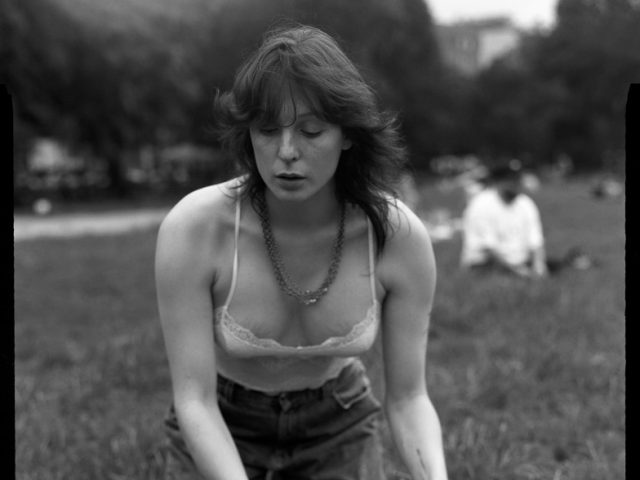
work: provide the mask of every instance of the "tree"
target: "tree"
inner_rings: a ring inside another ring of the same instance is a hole
[[[448,103],[453,100],[440,60],[430,15],[423,0],[354,0],[347,2],[339,0],[229,0],[188,0],[190,4],[178,9],[171,0],[144,2],[128,0],[77,3],[72,0],[36,0],[29,2],[9,2],[0,12],[3,41],[0,45],[0,65],[2,77],[15,97],[18,121],[26,135],[50,136],[76,147],[90,150],[108,164],[113,190],[120,195],[127,190],[123,175],[123,153],[148,144],[156,145],[184,141],[215,144],[208,132],[211,101],[216,88],[229,88],[234,73],[246,55],[256,47],[265,31],[284,18],[320,27],[337,38],[379,93],[382,106],[399,112],[403,130],[414,159],[421,161],[442,150],[451,138],[452,113]]]
[[[470,139],[476,151],[487,157],[515,156],[528,158],[537,164],[552,162],[561,154],[569,154],[578,170],[613,168],[609,159],[621,158],[624,146],[624,113],[627,90],[630,83],[640,78],[640,50],[630,46],[640,44],[640,6],[629,0],[560,0],[557,9],[557,24],[550,33],[535,32],[524,37],[517,62],[506,59],[495,63],[471,80],[472,89],[467,114],[470,124],[461,119],[461,136]]]
[[[532,69],[538,82],[560,85],[567,92],[560,106],[561,110],[550,127],[550,136],[557,151],[563,151],[571,155],[578,168],[606,168],[606,158],[613,153],[620,155],[624,147],[624,114],[627,91],[630,83],[640,78],[640,49],[633,47],[640,44],[640,5],[632,0],[560,0],[557,7],[557,25],[550,35],[541,41],[532,60]]]
[[[114,22],[66,8],[61,1],[43,0],[39,2],[9,2],[0,12],[0,25],[5,35],[0,48],[1,75],[14,97],[20,130],[36,136],[54,137],[71,146],[90,150],[106,162],[110,175],[112,191],[120,195],[127,192],[124,176],[123,153],[149,143],[170,142],[192,137],[193,126],[189,110],[201,102],[202,92],[184,52],[189,51],[197,33],[191,30],[181,34],[181,42],[174,42],[178,32],[172,19],[143,12],[133,23]],[[132,13],[123,8],[109,13],[126,19]]]
[[[535,76],[527,64],[521,65],[498,61],[480,73],[473,79],[472,92],[467,112],[468,123],[464,126],[465,137],[470,138],[476,152],[490,159],[513,157],[530,160],[536,163],[543,163],[552,161],[555,155],[554,139],[551,134],[551,127],[564,113],[563,104],[567,101],[568,93],[562,85],[553,81],[536,81]]]

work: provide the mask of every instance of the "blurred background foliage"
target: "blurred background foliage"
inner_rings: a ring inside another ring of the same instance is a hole
[[[624,111],[629,83],[640,80],[640,4],[634,0],[559,0],[553,29],[526,32],[516,55],[509,55],[473,76],[458,73],[444,62],[434,22],[425,0],[183,0],[113,0],[108,2],[63,0],[0,1],[0,82],[5,83],[14,102],[14,198],[17,205],[33,200],[29,194],[48,185],[69,195],[85,184],[87,196],[102,188],[106,195],[127,196],[135,185],[191,188],[209,183],[230,174],[229,164],[208,129],[215,89],[227,89],[241,60],[258,45],[264,32],[283,18],[314,25],[335,35],[378,93],[382,105],[398,113],[416,172],[430,172],[435,157],[477,155],[486,160],[516,157],[535,167],[553,164],[560,158],[570,158],[575,171],[608,171],[622,174],[624,167]],[[68,162],[63,176],[54,181],[29,162],[38,139],[54,139],[75,162]],[[192,158],[187,168],[181,159]]]

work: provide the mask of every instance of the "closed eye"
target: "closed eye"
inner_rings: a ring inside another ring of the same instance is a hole
[[[314,138],[317,137],[323,133],[323,130],[308,130],[302,129],[300,130],[302,134],[310,138]]]

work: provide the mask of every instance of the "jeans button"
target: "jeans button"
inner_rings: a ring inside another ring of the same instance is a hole
[[[291,402],[286,393],[281,393],[279,396],[279,401],[282,411],[286,412],[287,411],[291,408]]]

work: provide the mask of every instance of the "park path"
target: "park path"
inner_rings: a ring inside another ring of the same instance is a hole
[[[169,208],[156,208],[154,209],[138,209],[125,211],[90,213],[65,214],[48,216],[26,215],[14,215],[14,242],[46,237],[53,238],[67,238],[88,235],[104,235],[124,233],[130,231],[157,227],[168,212]],[[460,228],[460,219],[448,219],[437,221],[429,219],[423,219],[430,232],[432,241],[437,242],[450,239]]]
[[[168,212],[167,208],[156,208],[154,209],[139,209],[126,211],[91,213],[82,213],[46,216],[24,215],[14,215],[14,222],[13,226],[15,242],[44,237],[56,237],[61,238],[88,235],[100,235],[117,234],[133,230],[157,227]]]

